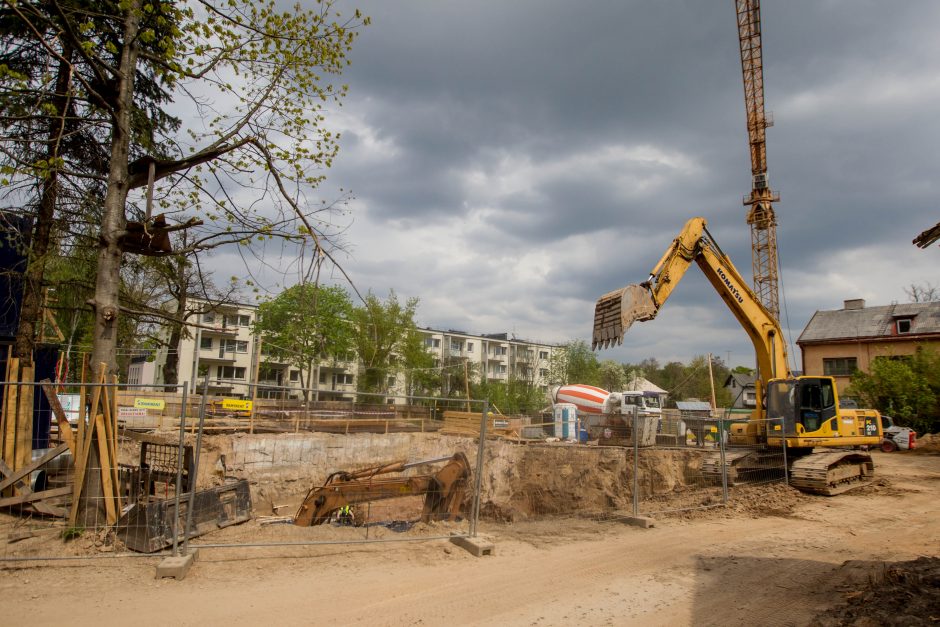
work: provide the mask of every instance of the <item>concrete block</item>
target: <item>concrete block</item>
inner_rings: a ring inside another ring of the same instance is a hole
[[[622,519],[625,524],[642,528],[651,528],[655,526],[655,520],[649,517],[639,516],[627,516]]]
[[[173,556],[165,558],[157,567],[155,578],[160,579],[170,577],[179,580],[184,579],[186,575],[196,560],[197,552],[198,551],[194,550],[186,555]]]
[[[495,548],[493,544],[484,538],[478,537],[455,536],[451,538],[451,542],[460,547],[466,550],[476,557],[481,557],[487,555],[495,555]]]

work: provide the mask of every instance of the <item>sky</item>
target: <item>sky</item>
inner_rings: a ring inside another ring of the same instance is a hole
[[[338,259],[360,291],[419,298],[418,325],[476,333],[506,332],[523,339],[554,343],[590,339],[595,299],[608,291],[644,280],[689,217],[705,216],[711,233],[747,280],[751,280],[750,233],[742,200],[751,182],[734,0],[434,1],[364,0],[340,3],[341,9],[357,7],[372,18],[354,45],[343,80],[351,88],[342,108],[329,110],[329,124],[341,132],[340,153],[320,191],[325,199],[351,189],[346,238],[349,251]],[[769,182],[782,198],[776,205],[782,327],[793,343],[816,310],[840,309],[845,299],[864,298],[869,306],[907,301],[911,284],[940,286],[940,248],[915,248],[911,239],[940,220],[937,167],[940,163],[940,3],[924,0],[889,3],[866,0],[769,0],[762,2],[765,102],[776,123],[766,132]],[[692,267],[655,320],[631,327],[621,347],[600,351],[597,358],[635,363],[650,356],[664,363],[712,353],[731,365],[754,366],[753,349],[741,328],[697,269]],[[798,349],[791,343],[792,367],[801,368]]]

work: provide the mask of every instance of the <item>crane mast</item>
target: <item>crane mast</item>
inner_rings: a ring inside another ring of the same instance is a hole
[[[743,205],[748,206],[747,221],[751,229],[753,282],[755,292],[766,309],[779,321],[778,262],[776,235],[776,219],[772,203],[780,200],[779,196],[770,189],[767,175],[765,130],[774,124],[772,118],[765,113],[761,39],[760,0],[736,0],[737,17],[752,172],[752,188],[750,194],[744,197]]]

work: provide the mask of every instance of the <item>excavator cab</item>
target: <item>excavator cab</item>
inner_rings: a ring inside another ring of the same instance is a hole
[[[790,436],[800,433],[797,425],[802,425],[802,432],[816,432],[828,421],[837,416],[837,399],[833,379],[824,377],[802,377],[789,379],[773,380],[768,383],[767,398],[767,416],[771,419],[782,419],[785,433]]]

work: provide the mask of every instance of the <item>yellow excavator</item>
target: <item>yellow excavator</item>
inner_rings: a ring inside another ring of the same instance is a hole
[[[463,453],[457,452],[452,456],[407,463],[403,461],[355,471],[338,471],[330,474],[323,486],[317,486],[309,490],[293,520],[296,526],[314,526],[328,522],[334,513],[346,507],[366,502],[410,496],[425,496],[425,501],[421,521],[426,522],[448,520],[456,520],[459,516],[471,474],[468,460]],[[401,475],[405,470],[441,462],[446,462],[436,473],[405,476]],[[394,473],[398,476],[386,476]]]
[[[780,457],[785,448],[790,484],[803,491],[829,495],[838,494],[870,482],[875,474],[871,455],[859,449],[866,446],[878,446],[882,440],[881,420],[876,410],[840,408],[834,379],[826,376],[793,376],[789,368],[785,341],[778,321],[762,304],[706,229],[706,220],[697,216],[688,222],[643,283],[629,286],[605,294],[596,302],[592,348],[621,344],[624,334],[633,322],[652,320],[694,261],[747,333],[755,349],[758,369],[756,408],[747,422],[730,426],[730,443],[748,448],[727,453],[723,460],[730,480],[746,478],[749,472],[767,468],[768,460]],[[702,463],[704,473],[719,477],[722,470],[719,455]]]

